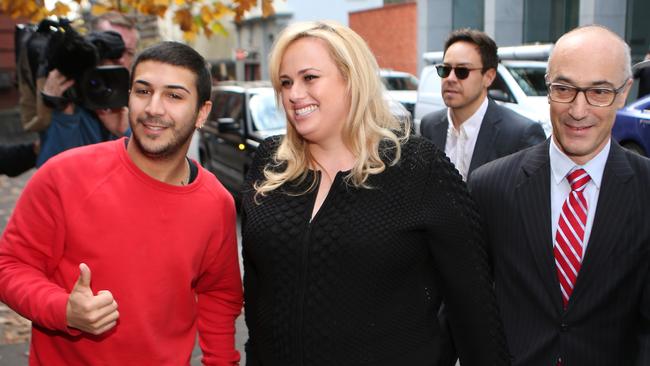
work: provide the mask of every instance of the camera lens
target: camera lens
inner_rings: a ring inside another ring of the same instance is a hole
[[[101,109],[122,107],[127,105],[128,101],[128,70],[122,67],[112,66],[101,66],[87,72],[84,77],[83,81],[79,85],[80,87],[79,94],[82,99],[81,104],[90,109]]]
[[[107,84],[103,78],[94,76],[88,79],[88,85],[87,92],[94,98],[98,97],[101,98],[109,97],[112,93],[112,89],[107,86]]]

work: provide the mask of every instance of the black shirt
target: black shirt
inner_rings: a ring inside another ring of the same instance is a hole
[[[278,146],[279,138],[268,139],[260,145],[248,178],[242,201],[243,214],[242,227],[244,264],[245,312],[250,339],[247,348],[247,364],[288,366],[403,365],[415,366],[436,365],[441,352],[441,330],[436,316],[443,298],[447,307],[455,343],[463,365],[505,365],[509,362],[480,232],[479,218],[464,183],[447,158],[429,142],[419,137],[411,137],[403,147],[400,163],[368,179],[371,189],[354,187],[346,183],[344,172],[337,175],[326,198],[314,219],[309,222],[317,189],[304,193],[319,174],[310,171],[305,181],[288,183],[255,202],[252,184],[263,177],[262,170]],[[383,150],[386,157],[392,154],[390,150]]]

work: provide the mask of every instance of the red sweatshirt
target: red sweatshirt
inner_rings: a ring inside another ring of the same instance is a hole
[[[235,365],[240,356],[234,347],[234,322],[242,307],[242,291],[236,240],[236,214],[232,198],[214,176],[201,168],[195,181],[186,186],[173,186],[152,179],[133,164],[126,152],[124,139],[74,149],[58,155],[36,172],[27,185],[0,240],[0,300],[34,323],[29,365],[188,365],[198,329],[204,365]],[[68,295],[77,280],[81,261],[90,267],[92,291],[109,290],[116,300],[120,316],[116,327],[97,337],[66,326],[66,306]]]

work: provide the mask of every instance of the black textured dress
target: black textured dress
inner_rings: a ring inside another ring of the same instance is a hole
[[[322,366],[371,365],[437,366],[441,351],[441,330],[437,318],[440,302],[444,299],[455,344],[463,366],[507,365],[509,361],[481,238],[479,219],[464,183],[444,154],[421,137],[413,137],[404,145],[399,163],[368,179],[371,189],[354,187],[346,184],[343,172],[338,173],[325,200],[314,219],[310,220],[317,189],[301,195],[312,183],[313,171],[304,182],[286,185],[255,202],[252,183],[263,178],[262,170],[279,144],[278,137],[268,139],[259,146],[255,161],[250,171],[242,201],[243,222],[242,227],[244,265],[245,313],[250,338],[247,347],[247,364],[269,366]],[[383,152],[387,157],[392,153],[387,149]]]

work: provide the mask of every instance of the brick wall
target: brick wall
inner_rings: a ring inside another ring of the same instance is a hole
[[[363,37],[375,55],[380,67],[401,71],[405,71],[415,75],[417,71],[417,6],[415,2],[387,5],[381,8],[353,12],[349,13],[349,24],[352,29]]]

